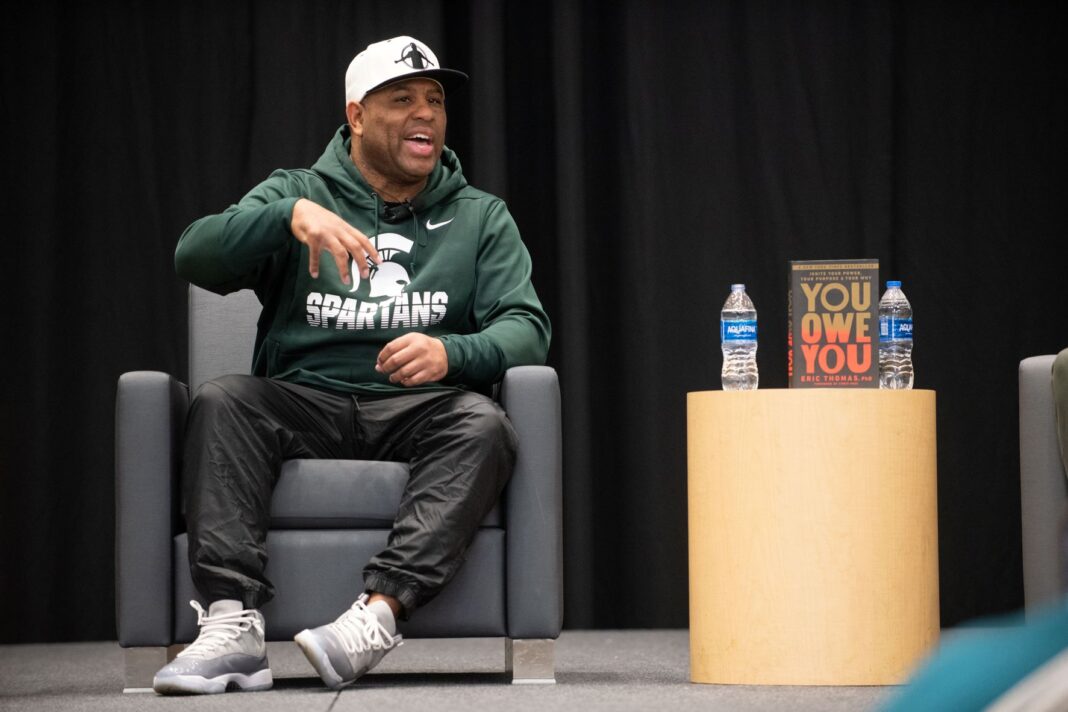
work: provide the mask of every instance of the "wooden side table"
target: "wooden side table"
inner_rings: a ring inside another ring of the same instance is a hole
[[[745,392],[700,391],[688,394],[688,473],[691,681],[707,683],[810,685],[899,685],[939,636],[935,394],[932,390],[886,391],[871,389],[768,389]]]

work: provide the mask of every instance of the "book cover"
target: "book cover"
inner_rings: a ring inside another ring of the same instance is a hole
[[[872,259],[855,260],[791,261],[788,300],[788,370],[790,387],[878,387],[878,260]]]

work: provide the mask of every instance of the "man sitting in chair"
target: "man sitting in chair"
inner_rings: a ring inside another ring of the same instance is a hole
[[[264,574],[271,494],[283,461],[294,457],[407,461],[411,472],[388,543],[364,568],[364,591],[354,591],[355,603],[334,622],[299,633],[295,639],[326,684],[335,689],[354,682],[400,641],[395,624],[434,597],[454,576],[479,525],[502,491],[515,463],[516,436],[503,410],[487,395],[508,367],[544,363],[550,336],[549,321],[532,286],[530,258],[503,200],[468,186],[455,153],[444,147],[446,124],[445,91],[465,82],[466,74],[441,68],[431,48],[408,36],[368,45],[350,64],[345,79],[347,120],[311,169],[276,171],[231,208],[194,222],[181,237],[176,254],[176,271],[190,282],[220,294],[251,287],[263,303],[251,376],[230,375],[205,383],[196,393],[188,414],[182,476],[192,578],[209,607],[197,605],[199,637],[153,678],[159,693],[207,693],[271,688],[260,608],[274,593]]]

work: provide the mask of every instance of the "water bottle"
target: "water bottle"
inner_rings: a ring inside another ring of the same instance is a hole
[[[901,281],[889,280],[886,284],[886,290],[879,303],[879,388],[884,389],[912,389],[914,379],[912,360],[913,326],[911,305],[901,289]]]
[[[755,390],[758,385],[758,372],[756,360],[757,344],[757,315],[753,303],[745,290],[745,284],[734,284],[721,312],[721,338],[723,357],[723,365],[721,375],[722,387],[723,391],[746,390]]]

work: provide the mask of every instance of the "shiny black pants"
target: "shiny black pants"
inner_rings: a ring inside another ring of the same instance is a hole
[[[478,394],[454,390],[376,395],[341,394],[261,377],[233,375],[206,382],[196,391],[187,420],[182,477],[192,579],[206,600],[235,599],[257,608],[272,598],[274,590],[264,574],[271,497],[283,460],[299,458],[365,459],[407,462],[411,473],[387,545],[364,569],[365,590],[396,596],[408,614],[434,597],[454,575],[479,525],[494,504],[513,470],[517,437],[502,409],[492,400]]]

